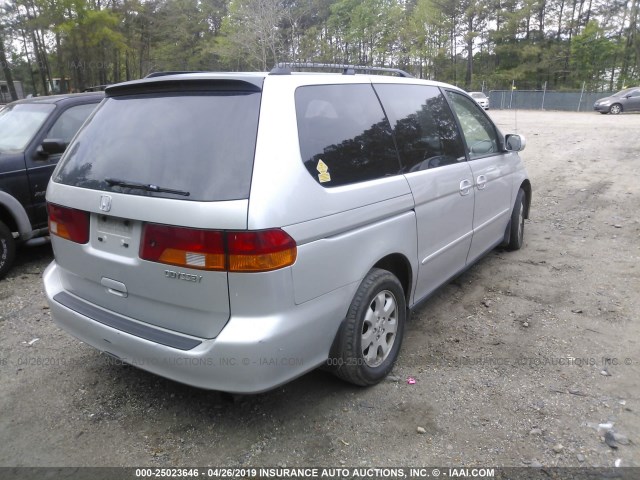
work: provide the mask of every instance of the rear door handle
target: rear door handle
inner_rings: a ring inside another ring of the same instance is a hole
[[[101,281],[101,285],[107,288],[107,291],[112,294],[124,298],[128,298],[128,292],[125,284],[106,277],[102,277]]]
[[[480,175],[477,177],[476,184],[478,189],[481,190],[485,188],[487,180],[485,175]]]
[[[468,195],[470,193],[472,185],[471,181],[465,179],[460,182],[459,186],[459,190],[461,195],[464,196]]]

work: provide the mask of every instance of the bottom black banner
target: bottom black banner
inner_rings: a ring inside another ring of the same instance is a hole
[[[124,480],[147,479],[253,479],[257,480],[278,479],[341,479],[349,480],[362,479],[373,480],[396,479],[462,479],[537,480],[640,480],[640,467],[603,468],[561,467],[426,467],[182,467],[178,468],[160,467],[0,467],[0,480]]]

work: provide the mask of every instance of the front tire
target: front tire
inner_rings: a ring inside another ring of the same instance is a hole
[[[362,282],[353,299],[346,318],[337,334],[328,363],[336,375],[342,379],[359,386],[367,386],[376,384],[386,377],[393,367],[398,356],[402,342],[407,313],[406,308],[405,293],[398,279],[389,271],[373,268]]]
[[[518,250],[523,246],[524,240],[524,224],[526,203],[526,197],[523,189],[519,189],[513,211],[511,216],[509,237],[509,241],[507,245],[507,249],[513,251]]]
[[[610,113],[614,115],[620,114],[622,111],[622,106],[619,104],[617,103],[610,106],[609,113]]]
[[[4,223],[0,221],[0,280],[7,274],[13,263],[15,256],[16,245],[12,234],[8,227]]]

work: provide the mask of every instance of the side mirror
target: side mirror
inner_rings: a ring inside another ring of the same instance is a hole
[[[518,152],[524,150],[526,144],[526,140],[523,135],[513,134],[508,134],[505,138],[505,146],[508,151],[513,151]]]
[[[64,152],[67,146],[67,144],[64,140],[60,139],[45,139],[42,143],[38,149],[38,153],[43,156],[53,155],[56,154],[60,154]]]

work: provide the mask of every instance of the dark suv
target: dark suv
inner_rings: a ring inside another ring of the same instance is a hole
[[[4,277],[11,267],[17,244],[38,244],[46,241],[47,229],[47,217],[45,195],[50,176],[62,153],[77,131],[104,96],[101,91],[83,94],[70,94],[26,99],[12,103],[0,110],[0,278]]]

